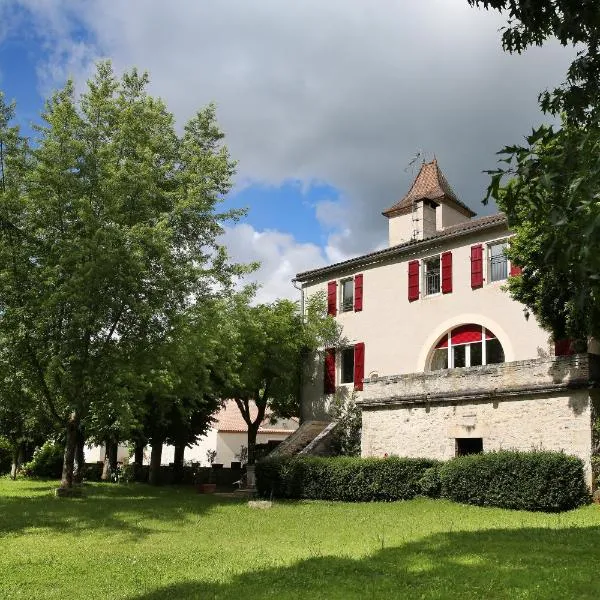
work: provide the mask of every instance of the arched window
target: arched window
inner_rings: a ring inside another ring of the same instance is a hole
[[[429,370],[433,371],[443,369],[478,366],[488,364],[503,363],[505,359],[503,349],[499,341],[491,331],[480,325],[472,324],[467,324],[458,327],[445,334],[437,343],[430,359]]]

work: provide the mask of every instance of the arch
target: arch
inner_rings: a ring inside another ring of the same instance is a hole
[[[418,370],[422,372],[425,371],[430,362],[434,350],[436,345],[440,339],[454,329],[464,325],[473,323],[484,327],[492,332],[499,341],[503,349],[504,353],[505,362],[509,362],[514,361],[514,350],[509,338],[503,328],[495,320],[476,314],[466,313],[447,320],[436,327],[427,338],[418,356],[417,365]]]

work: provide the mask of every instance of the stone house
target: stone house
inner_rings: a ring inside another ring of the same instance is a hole
[[[327,349],[316,358],[312,371],[305,379],[302,415],[307,422],[325,419],[333,393],[354,394],[362,410],[362,455],[367,456],[395,455],[444,459],[467,453],[505,449],[529,450],[536,448],[563,450],[584,460],[589,485],[593,485],[591,458],[599,446],[592,427],[600,408],[597,371],[598,345],[591,342],[586,354],[574,354],[568,341],[554,342],[535,320],[503,289],[508,277],[521,273],[503,254],[511,235],[504,214],[476,218],[475,213],[458,199],[435,161],[423,164],[407,195],[384,212],[389,228],[389,247],[333,265],[298,274],[294,280],[301,285],[302,299],[320,291],[327,293],[328,310],[342,326],[346,344],[343,348]]]

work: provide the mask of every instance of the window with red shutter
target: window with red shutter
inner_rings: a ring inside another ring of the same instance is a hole
[[[354,389],[358,391],[363,391],[364,368],[365,348],[365,344],[361,342],[362,343],[357,343],[354,347]]]
[[[471,286],[473,289],[483,287],[483,248],[481,244],[471,247]]]
[[[335,349],[331,348],[325,350],[324,373],[324,394],[331,394],[335,393]]]
[[[354,283],[355,290],[354,307],[354,311],[357,312],[362,311],[363,307],[363,277],[362,273],[355,276]]]
[[[328,315],[336,316],[337,312],[337,281],[329,281],[328,284]]]
[[[452,292],[452,252],[445,252],[441,254],[442,274],[442,293],[446,294]]]
[[[419,260],[415,260],[408,263],[408,300],[411,301],[417,300],[419,297]]]

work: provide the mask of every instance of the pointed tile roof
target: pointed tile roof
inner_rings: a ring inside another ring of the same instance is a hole
[[[438,165],[436,159],[428,163],[423,162],[419,172],[407,194],[402,199],[381,214],[389,218],[401,214],[405,214],[411,211],[413,202],[425,200],[438,201],[443,201],[448,203],[468,217],[472,217],[477,214],[458,199]]]

